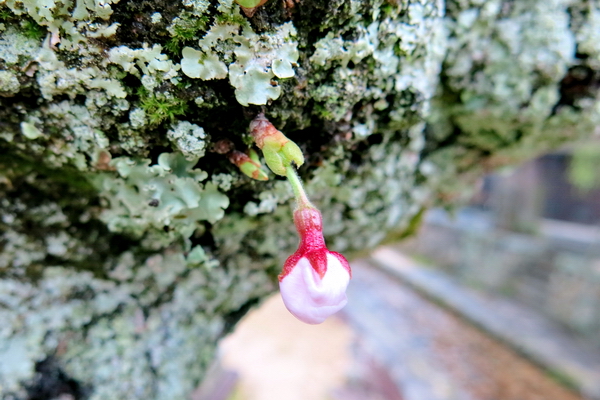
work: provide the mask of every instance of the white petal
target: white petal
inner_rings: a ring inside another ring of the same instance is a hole
[[[309,324],[320,324],[328,317],[338,311],[346,305],[347,299],[345,292],[350,278],[349,273],[335,256],[327,253],[327,270],[322,280],[305,257],[301,258],[292,270],[280,283],[280,290],[284,303],[290,312],[298,319]]]

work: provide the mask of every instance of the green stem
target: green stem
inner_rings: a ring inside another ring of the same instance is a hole
[[[290,165],[286,167],[286,175],[288,180],[291,185],[299,208],[311,208],[313,207],[304,190],[301,180],[300,180],[294,167]]]

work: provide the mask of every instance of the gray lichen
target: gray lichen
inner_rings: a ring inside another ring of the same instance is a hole
[[[185,121],[180,121],[177,125],[173,126],[172,129],[167,132],[167,137],[175,144],[177,149],[188,159],[200,158],[205,155],[206,141],[205,143],[206,135],[203,128]]]
[[[432,157],[444,166],[459,155],[460,162],[445,170],[449,177],[462,172],[478,175],[484,169],[515,162],[593,133],[600,119],[600,107],[595,93],[586,89],[585,79],[594,80],[593,48],[589,57],[577,41],[588,37],[588,29],[595,25],[593,7],[585,17],[577,10],[584,5],[576,2],[557,0],[552,2],[537,1],[522,3],[510,3],[501,1],[473,2],[452,1],[448,2],[450,37],[443,78],[444,83],[435,102],[431,133],[434,138],[446,145]],[[448,185],[447,190],[456,191]]]
[[[291,220],[291,191],[284,180],[253,181],[243,175],[216,149],[225,139],[242,152],[250,145],[247,122],[263,109],[271,121],[302,147],[307,161],[300,171],[312,199],[322,210],[329,247],[350,256],[413,230],[425,208],[436,203],[448,204],[464,195],[467,181],[488,169],[516,161],[591,133],[600,121],[600,104],[597,99],[600,53],[597,37],[600,5],[576,0],[529,1],[429,0],[380,1],[338,0],[324,2],[307,0],[285,9],[281,2],[269,2],[248,20],[231,0],[157,2],[153,8],[142,2],[94,1],[0,0],[0,225],[0,360],[0,395],[1,399],[26,399],[46,387],[69,387],[74,398],[184,399],[199,381],[213,354],[215,344],[250,307],[274,289],[279,267],[298,242]],[[70,381],[71,385],[48,385],[50,375]]]

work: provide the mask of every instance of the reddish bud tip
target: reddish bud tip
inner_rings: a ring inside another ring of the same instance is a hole
[[[275,141],[280,142],[282,147],[288,140],[281,132],[277,130],[274,126],[264,115],[264,113],[259,113],[256,117],[250,124],[250,130],[253,137],[258,147],[262,149],[264,146],[264,142],[266,138],[270,138]]]
[[[261,165],[246,154],[236,150],[234,150],[228,154],[228,159],[241,170],[244,174],[253,179],[263,181],[268,180],[267,174],[261,169]]]

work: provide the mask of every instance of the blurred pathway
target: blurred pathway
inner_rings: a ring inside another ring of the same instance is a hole
[[[429,301],[407,286],[406,282],[376,266],[377,262],[371,259],[357,261],[353,265],[354,276],[349,292],[350,304],[344,311],[345,319],[355,331],[357,337],[356,354],[365,354],[384,366],[394,381],[400,388],[405,400],[568,400],[585,399],[559,385],[542,370],[500,342],[485,334],[446,308],[433,304],[430,300],[446,302],[449,289],[434,279],[424,278],[417,286],[423,291],[438,292],[439,297],[431,296]],[[376,252],[374,258],[405,269],[410,267],[400,263],[413,263],[413,269],[422,274],[436,273],[414,267],[414,262],[396,254],[383,254]],[[482,313],[488,312],[487,318],[494,318],[495,309],[489,308],[472,297],[466,296],[459,300],[474,300],[456,307],[462,313],[465,308]],[[515,337],[528,335],[531,331],[522,331],[518,318],[512,324],[505,318],[499,318],[506,330],[512,331]],[[465,293],[459,288],[454,288],[458,297]],[[540,337],[540,341],[553,342],[546,337]]]

